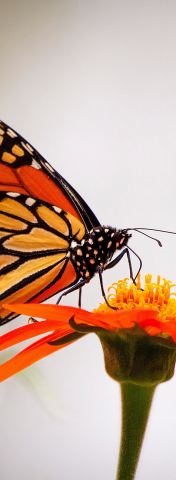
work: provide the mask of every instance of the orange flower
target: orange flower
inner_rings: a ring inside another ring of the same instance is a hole
[[[44,320],[26,325],[15,329],[5,334],[0,336],[0,351],[38,335],[47,334],[26,348],[9,360],[0,366],[0,382],[6,379],[37,361],[61,348],[70,344],[84,335],[93,331],[99,335],[101,342],[104,334],[114,335],[127,333],[129,339],[129,331],[133,338],[138,338],[142,335],[151,339],[153,337],[175,349],[176,337],[176,302],[175,297],[176,293],[172,293],[172,289],[175,285],[165,279],[161,281],[159,275],[155,284],[152,280],[151,275],[146,275],[144,289],[141,289],[140,278],[136,286],[127,279],[125,279],[113,284],[109,289],[108,300],[111,306],[117,309],[113,309],[109,308],[106,303],[101,304],[97,309],[91,312],[78,308],[45,304],[26,304],[4,305],[5,308],[17,313],[40,318]]]

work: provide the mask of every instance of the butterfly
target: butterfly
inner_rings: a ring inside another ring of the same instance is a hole
[[[79,288],[79,306],[81,302],[81,290],[84,285],[91,280],[95,273],[99,274],[102,293],[107,303],[103,285],[102,271],[115,266],[126,254],[129,263],[130,277],[135,281],[133,274],[130,256],[130,249],[138,258],[140,263],[139,270],[142,264],[140,257],[127,245],[130,238],[129,229],[118,229],[107,226],[102,226],[88,205],[69,183],[19,134],[3,122],[0,122],[0,324],[4,324],[15,316],[3,308],[4,303],[42,302],[59,292],[62,292],[59,299],[64,295]],[[122,250],[113,260],[114,252]]]

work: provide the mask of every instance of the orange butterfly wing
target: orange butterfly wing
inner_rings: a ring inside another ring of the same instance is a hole
[[[79,194],[73,188],[23,137],[22,137],[0,120],[0,191],[13,191],[28,195],[45,201],[69,212],[83,222],[87,231],[93,227],[100,224],[93,212]]]
[[[82,198],[51,166],[37,151],[12,129],[0,121],[0,305],[5,302],[11,303],[32,301],[33,302],[41,302],[57,293],[74,284],[79,280],[75,267],[70,260],[66,257],[72,238],[81,240],[89,229],[100,223]],[[61,257],[57,260],[52,253],[52,244],[51,233],[59,235],[59,220],[51,227],[51,213],[41,216],[37,214],[37,226],[40,230],[38,234],[38,251],[25,253],[25,246],[35,241],[34,229],[31,225],[30,213],[36,216],[35,205],[35,199],[39,201],[42,208],[49,209],[49,204],[61,209],[70,227],[67,246],[63,255],[63,249],[59,247]],[[40,250],[44,235],[43,230],[46,236],[45,240],[48,247],[49,256],[44,252],[43,258]],[[0,314],[3,324],[8,312],[1,309]],[[18,251],[20,240],[22,245],[20,253]],[[28,210],[27,214],[24,209]]]
[[[28,302],[26,301],[40,302],[71,285],[75,284],[79,280],[79,276],[70,258],[69,254],[71,242],[73,238],[78,242],[85,236],[85,228],[82,222],[73,215],[43,201],[22,195],[17,192],[10,192],[7,194],[0,191],[0,308],[1,324],[4,323],[4,319],[10,315],[2,308],[3,303]]]
[[[80,219],[80,215],[73,205],[58,186],[37,161],[39,154],[26,142],[18,134],[1,122],[0,123],[0,191],[12,191],[28,195],[38,198],[57,206],[62,209],[71,213]],[[43,165],[50,165],[42,159]]]

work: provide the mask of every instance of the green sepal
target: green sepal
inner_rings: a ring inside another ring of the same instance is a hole
[[[86,334],[83,333],[73,332],[61,338],[59,338],[55,340],[48,342],[47,343],[52,346],[52,345],[55,346],[63,345],[68,343],[73,342],[77,340]]]
[[[170,339],[164,338],[157,336],[151,336],[137,326],[136,326],[131,329],[120,329],[116,332],[112,332],[103,330],[98,332],[97,333],[102,345],[104,353],[106,371],[113,379],[119,382],[129,382],[141,385],[155,385],[168,380],[173,376],[174,372],[176,357],[176,344]]]
[[[81,323],[76,323],[73,315],[69,321],[70,326],[76,331],[78,332],[85,333],[97,333],[103,331],[107,332],[103,328],[89,325]]]

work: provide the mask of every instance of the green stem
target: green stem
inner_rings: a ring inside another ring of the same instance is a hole
[[[149,414],[152,400],[156,386],[157,385],[147,386],[143,386],[131,383],[121,383],[122,413],[122,432],[121,441],[118,470],[116,480],[133,480],[135,473],[138,461]]]

